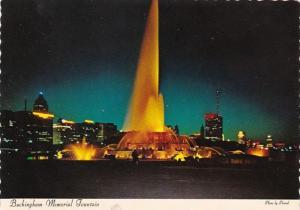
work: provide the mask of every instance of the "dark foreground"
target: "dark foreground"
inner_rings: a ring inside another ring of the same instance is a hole
[[[213,198],[220,199],[240,198],[249,199],[298,199],[298,170],[297,165],[289,165],[282,163],[267,162],[257,165],[238,165],[188,164],[183,164],[179,165],[174,162],[141,162],[137,168],[132,162],[126,161],[90,161],[86,162],[74,161],[2,161],[2,165],[1,178],[2,178],[1,189],[3,198],[92,198],[186,198],[209,199]]]

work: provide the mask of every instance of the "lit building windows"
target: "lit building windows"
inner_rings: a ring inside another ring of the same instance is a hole
[[[223,125],[223,117],[215,113],[208,113],[206,114],[205,115],[205,137],[206,139],[215,140],[222,140],[223,128],[222,123]]]

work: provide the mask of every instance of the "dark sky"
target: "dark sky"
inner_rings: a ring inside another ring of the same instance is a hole
[[[221,101],[221,113],[224,118],[224,130],[225,138],[235,139],[239,130],[245,130],[249,137],[264,139],[270,132],[275,140],[295,141],[298,135],[297,126],[298,62],[298,21],[299,11],[297,2],[225,2],[181,0],[160,0],[160,88],[165,100],[165,112],[166,124],[178,124],[182,133],[190,134],[198,131],[203,121],[204,112],[215,112],[215,90],[219,88],[224,89]],[[51,111],[58,117],[79,121],[87,119],[103,122],[115,122],[121,130],[124,121],[131,92],[139,50],[150,1],[134,0],[2,0],[2,87],[1,109],[23,110],[23,100],[27,97],[30,107],[40,91],[43,91]]]

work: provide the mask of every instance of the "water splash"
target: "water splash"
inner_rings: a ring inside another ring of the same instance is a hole
[[[71,159],[76,160],[91,160],[95,158],[96,154],[96,148],[94,148],[94,146],[87,143],[86,138],[87,137],[83,137],[81,143],[77,143],[73,144],[67,146],[65,150],[69,151],[72,155]]]

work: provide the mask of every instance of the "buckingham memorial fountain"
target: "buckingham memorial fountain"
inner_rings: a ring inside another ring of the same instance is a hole
[[[184,153],[189,153],[190,147],[190,143],[186,137],[182,136],[177,136],[171,129],[166,127],[164,123],[164,101],[163,96],[159,91],[159,21],[158,0],[152,0],[145,28],[143,39],[136,71],[136,76],[132,95],[123,129],[125,134],[117,146],[116,157],[118,159],[125,159],[130,158],[131,152],[135,149],[140,151],[145,159],[169,159],[179,152]]]

